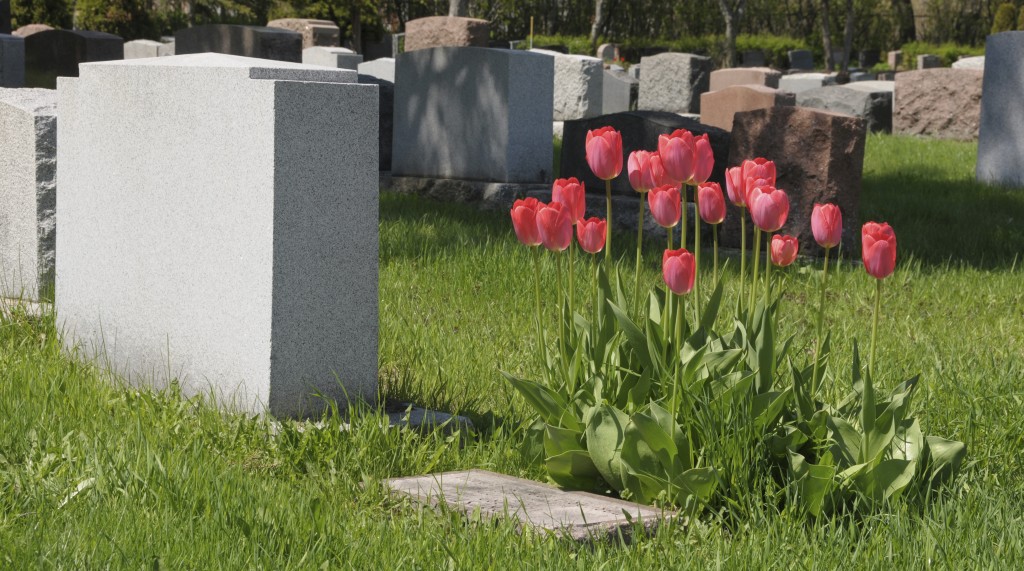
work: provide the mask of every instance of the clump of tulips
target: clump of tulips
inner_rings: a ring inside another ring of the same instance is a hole
[[[810,229],[824,253],[811,361],[803,364],[776,332],[780,294],[773,293],[771,267],[785,268],[796,261],[800,248],[796,237],[780,233],[791,211],[788,194],[777,186],[775,163],[759,157],[726,170],[726,191],[709,179],[715,162],[708,138],[680,130],[660,137],[657,151],[634,150],[625,161],[620,133],[608,127],[589,132],[584,153],[595,175],[606,182],[606,219],[585,218],[585,186],[575,178],[556,180],[548,205],[531,198],[516,201],[510,213],[517,238],[533,250],[536,324],[542,377],[538,382],[504,374],[536,412],[535,432],[542,439],[546,471],[551,481],[568,488],[615,492],[644,503],[664,503],[696,513],[709,505],[736,506],[755,472],[787,475],[780,483],[797,509],[813,517],[854,506],[873,506],[908,493],[917,493],[955,474],[965,454],[964,444],[924,434],[909,408],[917,377],[897,385],[886,397],[878,398],[874,387],[876,343],[883,280],[895,271],[896,235],[886,223],[868,222],[862,226],[862,260],[868,275],[877,281],[868,368],[862,371],[855,341],[849,396],[837,404],[826,402],[825,379],[839,380],[830,364],[830,338],[825,329],[825,302],[830,254],[842,242],[843,215],[835,204],[815,204]],[[611,181],[621,174],[624,161],[631,186],[641,195],[633,288],[628,296],[612,248]],[[727,216],[726,194],[739,215],[742,243],[732,331],[717,331],[725,286],[719,275],[717,228]],[[664,287],[641,291],[643,223],[646,210],[668,234],[660,262]],[[545,335],[541,286],[541,246],[554,257],[561,298],[555,335]],[[590,304],[575,299],[574,243],[590,255],[604,251],[603,263],[594,259]],[[713,225],[713,264],[701,264],[701,222]],[[753,225],[753,269],[747,277],[746,216]],[[692,248],[688,242],[687,199],[691,194],[696,202]],[[766,247],[763,273],[760,266],[762,242]],[[571,266],[564,281],[563,257]],[[678,242],[672,230],[680,225]]]

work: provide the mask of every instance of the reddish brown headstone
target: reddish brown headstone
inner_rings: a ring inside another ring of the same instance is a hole
[[[736,85],[747,85],[752,84],[775,88],[779,88],[779,81],[782,76],[781,72],[765,67],[750,67],[748,68],[725,68],[712,71],[710,75],[710,90],[715,91]]]
[[[833,203],[839,206],[844,218],[843,252],[859,252],[859,205],[866,132],[865,119],[818,110],[796,107],[773,107],[766,109],[736,113],[732,135],[729,166],[739,165],[744,159],[763,157],[776,162],[777,187],[786,191],[790,200],[790,212],[788,220],[781,232],[799,237],[801,254],[815,255],[823,252],[814,241],[810,226],[811,212],[815,203]],[[739,209],[730,206],[722,233],[723,244],[733,247],[739,247]],[[748,238],[752,234],[748,215],[747,220]]]
[[[302,34],[302,45],[303,49],[316,46],[335,47],[340,46],[340,29],[334,22],[327,20],[306,19],[298,18],[286,18],[269,21],[267,27],[286,29]]]
[[[468,46],[487,47],[489,36],[489,23],[485,20],[469,18],[444,16],[437,16],[412,20],[406,23],[405,44],[405,51],[445,46]]]
[[[713,91],[701,94],[700,108],[701,112],[701,123],[729,131],[733,130],[733,117],[736,112],[779,106],[795,106],[795,94],[760,85],[735,85],[717,91]]]
[[[934,68],[903,72],[896,74],[893,109],[893,133],[919,135],[937,138],[969,141],[978,139],[982,89],[983,71],[971,69]]]
[[[45,24],[27,24],[13,31],[12,35],[19,36],[24,38],[36,33],[52,30],[55,28]]]

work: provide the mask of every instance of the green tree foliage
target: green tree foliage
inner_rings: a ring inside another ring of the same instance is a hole
[[[1017,25],[1017,30],[1024,31],[1024,5],[1022,5],[1018,16]]]
[[[143,0],[77,0],[75,8],[77,28],[105,32],[118,35],[127,40],[142,38],[155,37],[157,33],[155,24],[149,13],[147,2]]]
[[[70,28],[72,24],[72,15],[68,0],[11,0],[12,29],[31,24],[46,24],[56,28]]]
[[[998,33],[1013,30],[1015,27],[1015,21],[1017,13],[1016,7],[1013,3],[1005,2],[998,7],[992,24],[991,33]]]

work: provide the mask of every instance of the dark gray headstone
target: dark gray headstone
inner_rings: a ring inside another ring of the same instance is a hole
[[[924,54],[917,56],[917,69],[928,69],[940,67],[943,65],[940,57],[932,54]]]
[[[976,177],[979,181],[1024,187],[1024,100],[1021,96],[1024,91],[1024,68],[1021,64],[1024,59],[1024,31],[1012,31],[991,35],[987,38],[985,55]]]
[[[379,112],[378,132],[379,150],[379,171],[390,171],[392,159],[394,115],[394,83],[385,79],[359,73],[358,82],[364,84],[374,84],[378,86],[379,92],[378,106]]]
[[[10,0],[0,0],[0,34],[10,34],[12,30],[11,21]]]
[[[868,132],[892,132],[892,121],[894,82],[876,81],[863,81],[840,85],[831,85],[796,93],[797,106],[815,108],[864,118]]]
[[[880,50],[874,49],[867,50],[862,50],[859,52],[858,61],[860,67],[868,69],[879,63],[881,54]]]
[[[742,53],[742,57],[741,59],[743,67],[764,67],[766,64],[765,53],[761,50],[747,50]]]
[[[190,27],[175,32],[175,53],[179,55],[210,52],[265,59],[301,63],[302,59],[303,39],[301,34],[279,28],[218,24]]]
[[[25,38],[25,86],[31,87],[55,89],[57,76],[72,77],[79,77],[79,63],[119,60],[123,59],[124,51],[122,37],[101,32],[74,30],[48,30],[32,34]]]
[[[812,70],[814,69],[813,53],[808,50],[791,50],[788,52],[789,66],[791,69]]]
[[[640,60],[646,72],[640,87],[639,107],[646,110],[665,111],[676,113],[700,113],[700,95],[709,90],[710,75],[713,65],[710,58],[686,53],[663,53],[654,56],[644,57]]]
[[[636,150],[657,150],[659,135],[671,133],[677,129],[686,129],[697,135],[707,133],[715,156],[715,163],[711,179],[724,185],[724,173],[729,152],[730,136],[728,132],[670,112],[646,111],[632,111],[587,119],[564,122],[560,177],[576,177],[585,183],[586,188],[592,192],[604,192],[605,183],[594,176],[586,160],[585,152],[587,131],[610,126],[622,133],[624,159],[622,174],[612,181],[613,192],[619,194],[636,195],[629,183],[626,166],[629,153]]]
[[[24,86],[25,55],[23,38],[6,34],[0,34],[0,88],[18,88]]]

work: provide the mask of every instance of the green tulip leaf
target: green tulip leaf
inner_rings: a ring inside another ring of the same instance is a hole
[[[931,472],[930,477],[932,481],[942,481],[952,478],[959,470],[966,453],[966,447],[963,442],[948,440],[935,436],[929,436],[925,439],[928,460]]]
[[[565,452],[575,450],[585,450],[581,444],[583,433],[581,432],[546,424],[544,430],[544,448],[546,456],[550,457],[559,455]]]
[[[773,425],[782,416],[785,405],[787,404],[792,393],[792,388],[788,387],[783,391],[774,391],[755,395],[752,407],[752,413],[755,419],[755,426],[762,431]]]
[[[825,421],[830,432],[830,436],[833,443],[831,448],[833,456],[838,460],[840,466],[852,466],[861,463],[862,435],[854,426],[840,417],[828,416]]]
[[[762,322],[761,329],[755,340],[755,346],[757,350],[757,360],[758,366],[756,387],[756,392],[760,394],[768,391],[772,387],[776,363],[775,359],[774,326],[772,311],[765,311],[762,315]]]
[[[560,425],[563,421],[568,428],[583,430],[574,416],[564,414],[568,409],[568,404],[564,397],[547,387],[535,382],[521,379],[502,371],[501,373],[535,410],[547,424]]]
[[[809,462],[800,454],[789,452],[788,457],[798,496],[799,505],[805,512],[817,518],[821,516],[825,499],[835,486],[835,467],[828,465],[816,465]]]
[[[653,364],[649,351],[646,337],[636,324],[629,318],[627,313],[614,303],[609,302],[609,306],[613,313],[628,342],[638,357],[641,361],[643,366],[647,368],[652,368]]]
[[[868,476],[873,478],[873,495],[878,498],[879,493],[884,500],[897,496],[910,484],[916,471],[916,462],[907,460],[890,459],[880,462],[870,473],[862,474],[862,478]]]
[[[699,328],[705,331],[711,331],[717,319],[723,294],[723,283],[721,278],[707,303],[701,316]]]
[[[549,478],[556,484],[561,487],[569,489],[601,491],[607,488],[606,482],[602,477],[587,451],[579,450],[570,450],[560,454],[546,459],[545,464]]]
[[[681,491],[676,493],[676,503],[681,506],[686,504],[686,496],[696,497],[702,503],[707,503],[717,487],[718,479],[717,472],[711,467],[689,469],[676,477],[672,478],[673,487]]]
[[[676,458],[678,454],[678,450],[670,433],[665,431],[659,423],[649,415],[641,413],[636,413],[631,417],[627,432],[632,432],[638,440],[642,441],[645,446],[651,450],[660,466],[637,466],[649,473],[666,472],[671,473],[675,467]]]
[[[621,491],[623,487],[620,471],[620,458],[624,435],[625,426],[628,422],[628,418],[623,412],[609,405],[597,405],[592,410],[586,428],[587,448],[598,470],[604,479],[615,489]]]
[[[897,429],[893,441],[892,454],[894,458],[915,461],[920,459],[924,451],[925,441],[918,420],[914,419],[904,421]]]

